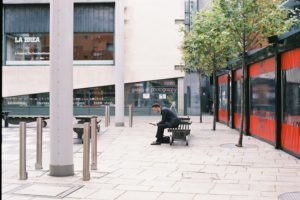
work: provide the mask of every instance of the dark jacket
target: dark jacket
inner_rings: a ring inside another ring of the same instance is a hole
[[[171,109],[166,108],[162,108],[161,111],[162,118],[160,122],[157,124],[168,124],[168,127],[173,128],[178,127],[178,126],[180,122],[180,120],[175,113],[170,110]]]

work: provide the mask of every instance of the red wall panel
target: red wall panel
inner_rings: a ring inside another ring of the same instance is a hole
[[[281,138],[281,143],[283,148],[293,152],[296,154],[300,155],[300,127],[294,126],[290,124],[284,123],[282,123]]]
[[[270,142],[275,143],[275,120],[268,119],[264,118],[254,115],[250,115],[250,128],[249,132],[253,135],[255,135],[266,140]]]
[[[290,51],[288,51],[282,54],[281,59],[281,68],[284,70],[297,67],[300,67],[300,48],[295,49]]]
[[[240,80],[242,76],[242,69],[236,69],[238,70],[234,70],[233,73],[233,79],[236,81]]]
[[[225,123],[228,123],[228,111],[225,109],[220,109],[219,107],[218,114],[218,121]]]
[[[234,128],[236,129],[240,129],[240,113],[234,112]],[[243,130],[245,130],[245,120],[244,118],[243,125]]]
[[[262,74],[274,71],[275,69],[275,58],[273,57],[266,59],[254,64],[250,65],[249,73],[250,77],[253,77]]]
[[[223,83],[228,83],[228,74],[223,74],[225,75],[218,76],[218,85],[225,84]]]

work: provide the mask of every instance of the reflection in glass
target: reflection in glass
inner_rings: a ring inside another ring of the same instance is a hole
[[[287,70],[283,72],[284,91],[283,100],[283,121],[289,124],[300,127],[300,68],[298,67],[299,68],[294,68]]]
[[[265,118],[270,119],[274,119],[275,117],[275,72],[271,72],[263,74],[251,78],[250,83],[250,106],[251,114],[254,115]]]

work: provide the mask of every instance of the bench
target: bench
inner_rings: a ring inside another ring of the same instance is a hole
[[[4,128],[5,127],[8,127],[8,113],[9,115],[10,111],[2,111],[2,119],[4,120],[5,124]]]
[[[47,126],[47,122],[44,120],[49,119],[49,116],[45,115],[8,115],[7,118],[7,124],[8,122],[7,126],[8,128],[8,124],[16,124],[16,125],[20,123],[20,122],[24,122],[28,123],[37,121],[37,118],[42,118],[43,123],[43,127],[46,127]]]
[[[80,140],[80,143],[83,144],[83,140],[82,138],[84,130],[84,123],[88,122],[90,123],[92,118],[96,117],[97,119],[98,117],[99,116],[91,115],[81,115],[79,116],[75,116],[75,119],[79,121],[73,125],[73,130],[77,135],[77,139]],[[100,130],[100,124],[101,120],[97,120],[97,132],[101,131]]]
[[[170,137],[170,145],[172,145],[175,139],[176,140],[181,140],[185,141],[187,146],[188,146],[188,142],[189,136],[191,129],[190,131],[190,126],[192,123],[189,117],[179,117],[180,121],[181,121],[178,127],[176,128],[168,128],[168,132],[170,132],[173,134]]]

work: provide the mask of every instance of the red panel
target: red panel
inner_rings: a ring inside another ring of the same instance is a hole
[[[218,120],[221,122],[228,123],[228,111],[225,109],[219,109],[218,112]]]
[[[242,75],[242,69],[238,69],[233,72],[233,77],[235,81],[237,81],[241,79]]]
[[[282,54],[281,59],[281,68],[284,70],[292,68],[300,67],[300,48],[295,49],[290,51],[288,51]]]
[[[228,74],[223,74],[225,75],[218,76],[218,83],[219,85],[224,83],[228,83]]]
[[[281,142],[283,148],[288,150],[296,154],[300,155],[300,127],[299,127],[284,123],[282,123]]]
[[[266,73],[271,72],[275,70],[275,58],[273,57],[266,59],[254,64],[250,65],[249,73],[251,77]]]
[[[240,129],[240,113],[234,112],[234,128],[236,129]],[[243,125],[243,130],[245,130],[245,120],[244,118]]]
[[[273,143],[275,143],[275,120],[268,119],[260,117],[254,115],[250,115],[250,134],[258,136]]]

